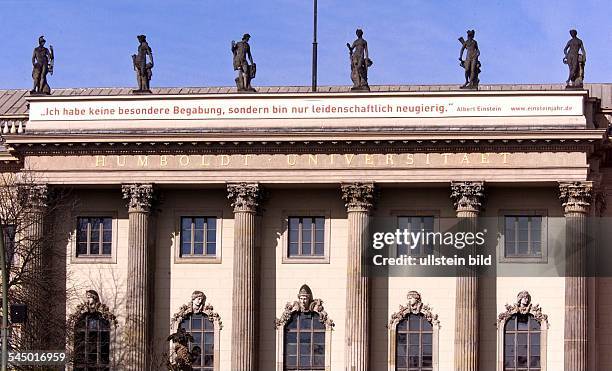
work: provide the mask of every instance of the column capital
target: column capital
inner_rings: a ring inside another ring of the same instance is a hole
[[[257,183],[227,183],[227,197],[230,201],[231,205],[234,209],[234,213],[239,212],[257,212],[260,207],[263,200],[263,188]]]
[[[153,200],[154,192],[153,184],[146,184],[135,183],[131,184],[123,184],[122,187],[123,199],[128,200],[128,212],[143,212],[147,213],[150,211]]]
[[[559,199],[561,200],[565,215],[578,213],[581,214],[588,214],[593,198],[593,185],[591,181],[575,181],[573,182],[559,182],[559,186],[560,194]]]
[[[47,184],[20,184],[18,187],[18,192],[22,205],[30,207],[36,209],[43,209],[48,206],[49,188]]]
[[[485,193],[484,195],[485,186],[483,181],[451,181],[451,199],[453,202],[456,213],[465,212],[479,213],[485,200]]]
[[[352,183],[341,184],[342,199],[345,203],[345,206],[348,212],[357,211],[368,211],[372,209],[376,196],[376,188],[374,183],[360,183],[356,182]]]

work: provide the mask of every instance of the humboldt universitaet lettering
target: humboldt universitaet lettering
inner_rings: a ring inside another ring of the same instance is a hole
[[[176,155],[100,155],[92,156],[93,160],[90,166],[101,168],[158,168],[162,169],[183,168],[267,168],[271,169],[280,168],[357,168],[361,167],[382,168],[439,167],[478,167],[509,166],[520,165],[514,158],[512,153],[405,153],[403,154],[285,154],[271,155],[267,154],[211,155],[184,154]]]

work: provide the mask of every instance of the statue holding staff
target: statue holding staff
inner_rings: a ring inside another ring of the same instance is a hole
[[[349,50],[349,56],[351,64],[351,78],[354,84],[351,90],[354,91],[370,91],[367,79],[368,68],[374,63],[369,59],[367,41],[363,37],[363,31],[357,28],[356,33],[357,38],[352,45],[348,43],[346,44]]]
[[[47,73],[53,75],[54,57],[53,47],[51,45],[48,50],[45,46],[46,41],[43,35],[38,38],[39,46],[33,50],[32,61],[33,69],[32,73],[33,83],[33,88],[30,93],[39,95],[42,94],[48,95],[52,92],[47,81]]]
[[[577,31],[573,29],[569,31],[571,38],[567,43],[564,49],[564,56],[563,63],[567,64],[569,69],[569,75],[566,84],[566,88],[582,88],[584,79],[584,69],[586,61],[586,52],[582,40],[577,37]]]
[[[466,89],[478,89],[479,81],[479,76],[481,64],[479,60],[480,53],[477,42],[474,38],[475,34],[475,30],[467,30],[467,41],[461,37],[458,39],[462,46],[460,52],[459,60],[460,62],[460,66],[464,68],[465,72],[465,84],[459,88]],[[465,49],[467,51],[465,61],[463,58],[463,53]]]

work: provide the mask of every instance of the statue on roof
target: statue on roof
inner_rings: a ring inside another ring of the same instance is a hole
[[[346,44],[349,50],[349,56],[351,64],[351,77],[353,84],[352,91],[370,91],[367,79],[368,68],[374,63],[369,59],[367,42],[363,37],[363,30],[357,28],[356,33],[357,38],[352,45],[348,43]]]
[[[53,48],[51,45],[48,50],[45,46],[46,41],[43,35],[38,38],[39,46],[33,50],[32,61],[33,69],[32,73],[33,83],[33,88],[30,93],[38,95],[48,95],[52,93],[47,81],[47,74],[53,74],[54,56]]]
[[[137,38],[139,42],[138,50],[137,54],[132,55],[133,66],[136,73],[138,88],[137,90],[133,90],[133,93],[151,93],[150,88],[150,82],[152,75],[152,69],[154,65],[152,50],[149,46],[146,40],[146,35],[138,35]]]
[[[478,89],[479,81],[479,74],[481,71],[481,64],[479,60],[480,53],[477,42],[474,38],[475,34],[475,30],[467,30],[467,41],[462,36],[458,39],[462,46],[460,52],[460,58],[459,56],[460,65],[465,71],[465,84],[459,88],[466,89]],[[467,50],[465,60],[463,58],[463,54],[464,50]]]
[[[581,89],[583,86],[584,74],[584,70],[586,62],[586,52],[582,40],[577,37],[577,31],[573,29],[569,31],[571,38],[567,43],[564,49],[564,54],[563,63],[567,64],[569,69],[569,75],[566,84],[566,88],[573,89]]]
[[[233,54],[233,67],[235,71],[238,71],[238,75],[235,80],[238,92],[253,92],[257,91],[251,86],[251,80],[255,78],[256,74],[256,65],[253,60],[250,49],[250,46],[248,42],[251,36],[247,33],[243,35],[242,40],[238,42],[232,41],[231,46],[231,50]]]

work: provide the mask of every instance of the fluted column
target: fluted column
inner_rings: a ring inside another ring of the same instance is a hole
[[[560,196],[564,210],[566,222],[566,267],[565,290],[565,317],[564,340],[564,371],[588,371],[588,322],[588,299],[587,294],[588,288],[586,274],[587,246],[587,219],[592,199],[592,182],[559,182]]]
[[[454,364],[456,371],[478,371],[479,329],[478,284],[478,276],[472,271],[467,270],[459,272],[456,283],[456,305]],[[481,210],[484,199],[484,182],[469,182],[451,182],[451,198],[454,204],[460,227],[464,231],[475,231],[477,225],[476,220]],[[466,250],[472,248],[468,246]]]
[[[369,369],[369,334],[370,292],[368,272],[362,260],[367,253],[369,238],[369,213],[373,206],[375,193],[374,183],[354,183],[341,185],[342,196],[348,213],[348,239],[347,262],[346,310],[345,329],[345,371],[364,371]]]
[[[23,212],[18,229],[21,233],[20,238],[24,251],[31,254],[30,260],[25,263],[24,280],[27,287],[27,297],[25,301],[29,304],[28,321],[24,332],[26,345],[32,349],[44,349],[47,334],[46,323],[49,319],[45,312],[47,306],[45,302],[45,285],[49,284],[45,273],[44,258],[44,244],[46,240],[44,234],[44,219],[48,205],[48,186],[44,184],[29,184],[20,186],[18,191],[23,208]]]
[[[257,266],[256,233],[256,214],[262,198],[262,188],[257,184],[227,184],[228,197],[234,210],[234,249],[232,307],[231,371],[254,371],[258,370],[257,349],[257,316],[256,306],[259,278]]]
[[[128,200],[129,225],[128,238],[128,265],[125,340],[125,351],[127,355],[127,360],[124,366],[126,370],[140,371],[149,369],[150,335],[149,329],[151,320],[150,295],[151,276],[149,258],[151,253],[148,241],[148,234],[149,218],[153,196],[153,184],[127,184],[122,186],[123,198]]]

